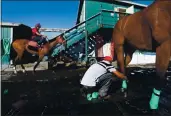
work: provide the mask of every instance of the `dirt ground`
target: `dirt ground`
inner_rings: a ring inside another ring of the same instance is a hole
[[[167,80],[164,88],[163,88],[159,106],[160,108],[157,114],[149,110],[149,99],[150,99],[153,87],[153,83],[155,72],[154,68],[146,68],[130,67],[128,75],[129,80],[128,89],[128,97],[125,99],[120,91],[121,81],[113,82],[111,91],[112,93],[112,98],[108,101],[92,102],[86,101],[80,94],[80,85],[79,83],[86,69],[84,68],[71,67],[67,68],[59,67],[52,70],[47,70],[37,71],[36,75],[33,75],[31,71],[27,72],[27,76],[20,71],[18,75],[14,75],[11,71],[1,72],[2,78],[1,84],[2,86],[1,97],[2,95],[2,116],[11,116],[15,115],[26,116],[46,116],[69,115],[113,115],[117,116],[148,115],[152,115],[156,116],[158,114],[162,116],[170,116],[171,114],[171,78],[171,68],[168,69],[167,75]]]

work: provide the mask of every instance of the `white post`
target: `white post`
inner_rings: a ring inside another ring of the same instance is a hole
[[[11,33],[10,40],[10,44],[13,42],[13,27],[11,27]],[[14,64],[13,63],[11,59],[10,60],[10,65]],[[12,46],[10,46],[10,47],[11,47]]]
[[[13,42],[13,27],[11,27],[11,35],[10,39],[11,37],[10,44]]]

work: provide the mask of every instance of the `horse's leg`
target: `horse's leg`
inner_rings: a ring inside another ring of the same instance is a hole
[[[39,59],[38,59],[36,64],[33,69],[33,74],[35,74],[35,70],[39,64],[42,60],[44,56],[45,55],[41,55],[41,57],[39,54]]]
[[[25,68],[23,64],[23,59],[22,61],[24,50],[22,50],[22,51],[18,53],[18,57],[20,64],[21,62],[22,72],[25,73],[26,72]]]
[[[18,59],[19,58],[18,55],[17,56],[13,61],[15,61],[13,63],[14,67],[13,65],[14,74],[17,74],[16,66],[16,62]]]
[[[24,67],[22,58],[23,54],[20,54],[18,60],[19,58],[19,60],[21,64],[20,64],[22,68],[22,72],[25,73],[26,72],[25,67]]]
[[[125,64],[124,59],[125,61],[124,56],[124,47],[125,39],[121,32],[116,29],[114,29],[112,37],[113,41],[115,44],[115,51],[117,58],[116,56],[118,66],[120,70],[120,73],[121,71],[124,75],[125,73]],[[123,93],[124,91],[124,97],[127,97],[127,92],[125,91],[127,88],[127,84],[125,80],[123,80],[122,85],[122,89],[121,89]],[[128,56],[127,60],[129,58]]]
[[[126,66],[131,62],[133,54],[134,53],[136,49],[128,45],[127,45],[125,49],[125,66]]]
[[[21,65],[23,74],[24,73],[26,73],[26,71],[24,65],[22,63],[22,59],[21,61]]]
[[[164,80],[166,71],[168,67],[171,54],[171,47],[170,40],[166,40],[168,41],[163,42],[161,45],[156,48],[156,74],[155,87],[154,87],[150,102],[150,108],[153,109],[158,109],[159,98],[160,96],[161,88],[163,85]]]
[[[116,47],[115,45],[116,49],[117,59],[118,66],[120,70],[124,75],[125,73],[125,64],[124,60],[125,62],[124,55],[124,50],[123,45],[120,45]],[[123,93],[125,98],[126,96],[127,98],[127,84],[126,80],[123,80],[122,82],[122,86],[121,90]]]
[[[127,65],[131,62],[133,53],[135,52],[135,49],[129,46],[126,46],[125,51],[125,67],[127,67]],[[121,89],[123,93],[125,89],[126,91],[127,87],[127,82],[124,80],[123,80],[122,85],[122,89]],[[126,94],[128,93],[125,93],[125,98],[127,95]],[[129,47],[129,48],[128,49],[128,47]],[[126,72],[125,71],[125,73],[126,73]]]

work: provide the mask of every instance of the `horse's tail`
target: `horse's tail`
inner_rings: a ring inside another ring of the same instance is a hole
[[[13,47],[12,44],[13,44],[12,42],[10,49],[10,59],[8,59],[13,61],[16,57],[17,55],[17,53]]]

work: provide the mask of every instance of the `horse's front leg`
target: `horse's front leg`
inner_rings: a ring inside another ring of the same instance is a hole
[[[117,28],[113,30],[112,40],[113,39],[112,41],[115,43],[115,49],[116,55],[117,57],[116,56],[118,66],[120,70],[124,75],[125,73],[125,69],[124,54],[124,47],[125,39],[121,32],[117,30]],[[127,88],[127,84],[126,80],[123,80],[122,85],[122,89],[124,93],[124,97],[127,97],[127,91],[126,93]]]
[[[125,73],[125,67],[124,56],[124,52],[123,45],[118,45],[120,46],[116,46],[115,51],[116,49],[117,59],[118,66],[120,70],[124,75]],[[122,85],[122,89],[121,89],[123,93],[124,91],[124,97],[127,97],[127,90],[126,92],[127,88],[127,84],[126,80],[123,80]]]
[[[126,68],[131,61],[132,59],[133,54],[135,51],[135,49],[127,44],[128,45],[125,45],[124,51],[125,55],[124,64],[125,69],[124,67],[125,73],[126,76],[129,72],[126,71]],[[127,90],[127,81],[125,80],[123,80],[122,85],[121,91],[124,92],[124,97],[127,97],[127,93],[128,95]]]
[[[38,59],[36,64],[33,69],[33,74],[37,73],[35,72],[37,71],[35,71],[37,67],[40,63],[42,60],[44,56],[39,56],[39,59]]]
[[[13,68],[14,74],[17,74],[16,65],[14,64]]]
[[[167,69],[169,65],[169,62],[171,54],[171,44],[169,39],[168,41],[166,41],[163,43],[158,47],[157,46],[156,53],[156,78],[154,79],[157,79],[153,81],[155,81],[155,88],[154,86],[153,91],[150,102],[150,108],[153,109],[158,109],[158,105],[161,91],[161,89],[163,86],[165,78],[165,74]]]

